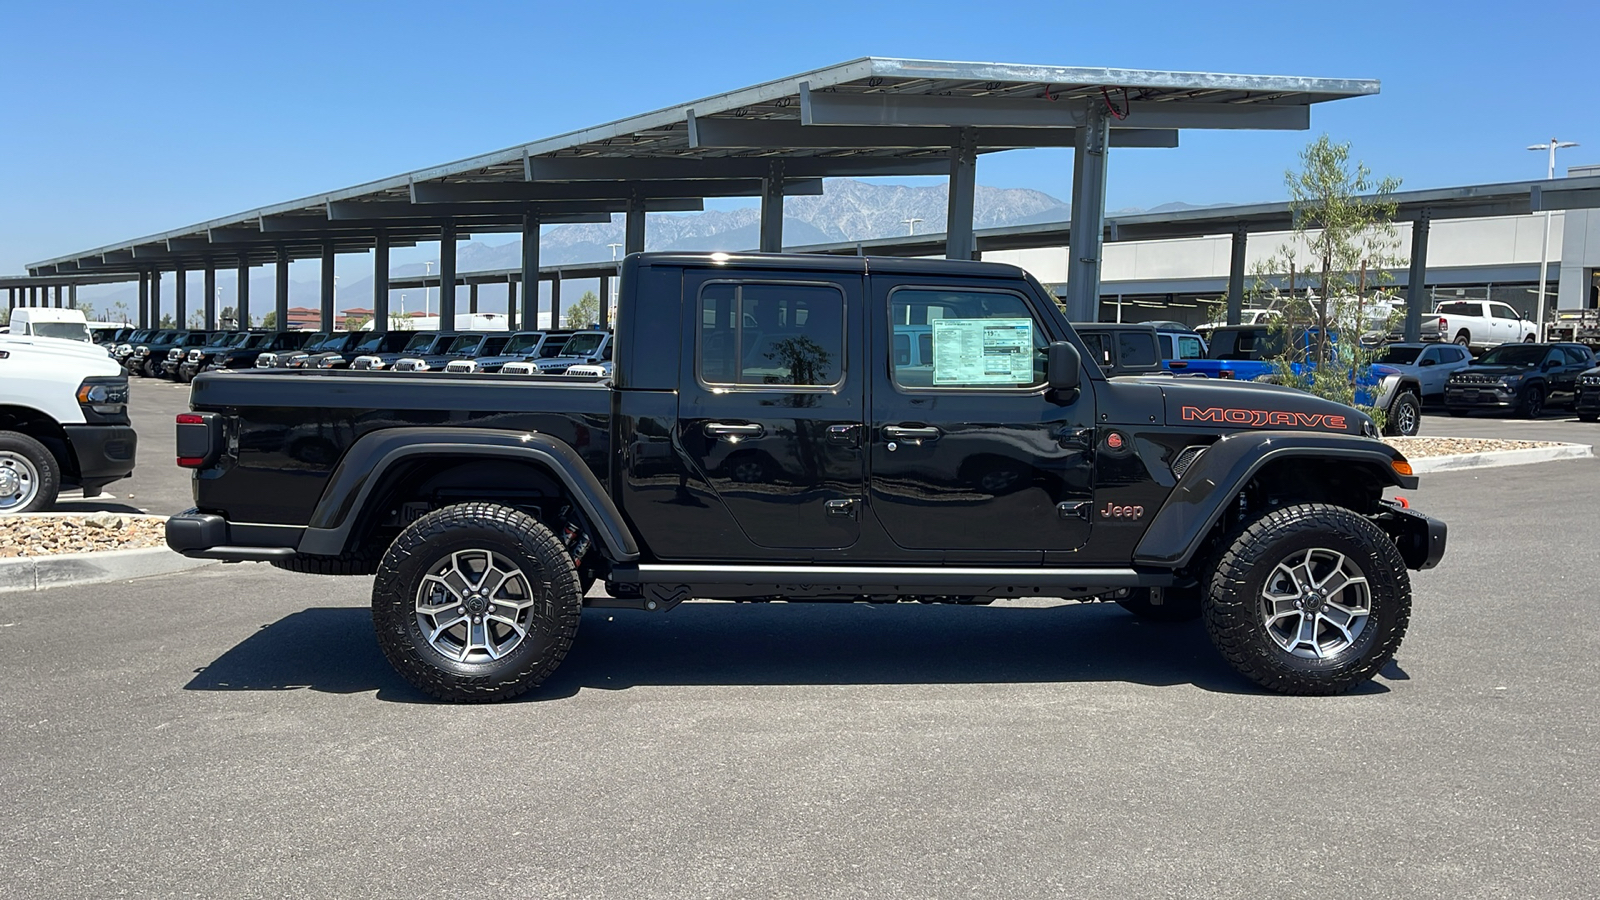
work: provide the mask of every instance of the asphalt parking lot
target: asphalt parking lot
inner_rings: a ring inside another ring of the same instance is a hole
[[[668,614],[587,610],[574,651],[552,681],[521,702],[485,707],[435,706],[405,685],[378,654],[365,607],[371,580],[289,575],[261,564],[217,565],[166,578],[0,597],[0,675],[13,685],[0,708],[0,893],[15,896],[426,896],[452,894],[611,897],[1327,897],[1594,897],[1600,890],[1600,789],[1594,658],[1600,653],[1599,562],[1590,515],[1600,464],[1593,459],[1427,476],[1411,502],[1451,523],[1451,549],[1440,569],[1416,575],[1413,626],[1396,660],[1375,683],[1344,698],[1286,698],[1260,693],[1221,662],[1198,625],[1144,625],[1115,607],[1038,600],[973,607],[688,604]],[[171,465],[171,419],[186,393],[167,384],[136,383],[133,414],[141,432],[140,470],[116,501],[168,513],[188,506],[187,476]],[[1593,440],[1600,428],[1554,418],[1531,423],[1429,416],[1422,432]]]

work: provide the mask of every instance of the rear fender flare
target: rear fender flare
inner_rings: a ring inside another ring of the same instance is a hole
[[[1333,460],[1352,462],[1371,472],[1379,484],[1412,489],[1418,484],[1415,476],[1402,476],[1393,469],[1393,462],[1405,460],[1399,451],[1379,441],[1349,434],[1264,431],[1228,435],[1211,446],[1185,473],[1157,513],[1134,552],[1134,564],[1171,568],[1187,565],[1224,512],[1255,475],[1269,464],[1288,459],[1303,459],[1310,463]]]
[[[570,494],[596,532],[594,536],[605,554],[613,563],[635,562],[640,555],[637,543],[600,481],[571,447],[558,439],[532,432],[486,429],[399,427],[369,433],[356,441],[337,464],[303,534],[297,550],[306,554],[330,556],[344,552],[361,513],[388,471],[400,462],[421,456],[510,459],[528,463],[548,472]]]

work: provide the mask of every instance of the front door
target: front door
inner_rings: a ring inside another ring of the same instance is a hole
[[[862,276],[775,271],[731,279],[715,270],[685,272],[685,349],[679,401],[678,443],[689,464],[707,482],[750,543],[759,548],[832,551],[849,547],[858,540],[864,482],[862,438],[864,379],[861,355]]]
[[[875,364],[868,432],[871,510],[893,543],[908,550],[941,550],[949,561],[1040,563],[1045,551],[1075,550],[1088,541],[1092,502],[1093,399],[1087,389],[1068,397],[1055,396],[1045,386],[1045,349],[1050,341],[1067,337],[1057,319],[1046,316],[1040,298],[1017,291],[1014,282],[996,282],[992,288],[899,282],[881,276],[873,278],[874,344],[886,365]],[[928,333],[927,354],[894,353],[896,335]]]

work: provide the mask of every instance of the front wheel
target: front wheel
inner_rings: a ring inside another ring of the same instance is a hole
[[[1544,405],[1544,392],[1541,387],[1534,385],[1526,389],[1519,412],[1522,417],[1530,419],[1537,419],[1543,411]]]
[[[0,514],[38,512],[50,508],[56,501],[60,486],[60,472],[56,459],[46,447],[30,436],[16,432],[0,431]]]
[[[1258,518],[1238,533],[1214,570],[1205,612],[1206,628],[1219,651],[1237,671],[1264,687],[1284,694],[1321,695],[1338,693],[1373,677],[1397,652],[1410,618],[1411,592],[1404,561],[1390,538],[1371,521],[1348,509],[1324,504],[1306,504],[1277,509]]]
[[[374,626],[381,649],[400,674],[420,691],[447,701],[480,702],[510,699],[544,682],[563,660],[577,632],[583,602],[579,577],[565,548],[550,530],[526,513],[490,503],[469,503],[439,509],[424,516],[403,531],[385,553],[374,582],[372,603]]]
[[[1385,432],[1391,435],[1414,437],[1420,432],[1421,405],[1416,395],[1409,391],[1403,391],[1394,401],[1388,410]]]

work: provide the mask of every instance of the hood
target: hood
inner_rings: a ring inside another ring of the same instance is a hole
[[[1242,381],[1200,378],[1141,377],[1124,380],[1159,386],[1162,390],[1167,426],[1191,426],[1219,430],[1265,430],[1330,432],[1375,436],[1376,432],[1370,417],[1355,408],[1285,386]]]
[[[1470,365],[1457,370],[1451,376],[1464,375],[1483,376],[1494,379],[1506,376],[1515,376],[1519,377],[1540,372],[1540,368],[1536,366],[1504,365]]]
[[[0,338],[0,346],[24,345],[39,352],[55,353],[94,359],[104,359],[109,358],[104,348],[96,344],[83,341],[26,335],[2,334]]]

